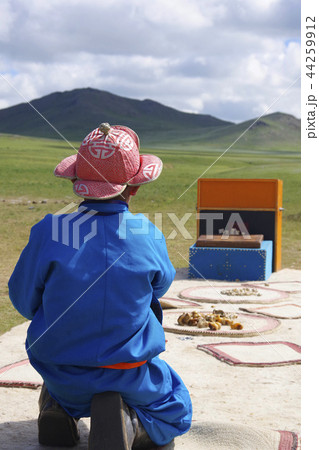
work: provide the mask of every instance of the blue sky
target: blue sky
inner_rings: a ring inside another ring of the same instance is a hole
[[[300,117],[300,0],[157,0],[70,0],[66,2],[62,0],[2,0],[0,4],[0,73],[29,100],[54,92],[84,87],[92,87],[136,99],[149,98],[180,110],[209,114],[226,120],[241,121],[258,116],[264,112],[282,111]],[[0,109],[24,101],[4,79],[0,78]]]

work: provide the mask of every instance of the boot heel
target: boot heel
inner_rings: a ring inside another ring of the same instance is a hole
[[[72,447],[78,444],[79,438],[76,425],[73,418],[69,417],[66,412],[62,411],[44,411],[40,416],[38,420],[38,439],[40,444],[43,445],[53,447]]]
[[[119,393],[115,392],[104,392],[99,394],[94,395],[91,404],[91,427],[89,439],[89,450],[131,450],[131,447],[134,436],[133,427],[126,424],[124,413],[124,403]]]
[[[39,407],[40,411],[38,419],[38,439],[40,444],[42,445],[54,447],[71,447],[76,446],[80,438],[77,427],[77,419],[70,416],[66,412],[50,395],[45,385],[43,385],[41,391],[39,402]]]

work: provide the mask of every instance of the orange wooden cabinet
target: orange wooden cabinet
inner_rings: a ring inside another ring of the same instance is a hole
[[[213,234],[218,234],[218,229],[225,228],[233,213],[239,214],[249,233],[250,234],[264,234],[264,240],[269,240],[273,241],[273,271],[279,271],[281,266],[282,224],[282,200],[283,184],[282,180],[276,179],[214,179],[202,178],[198,180],[197,203],[197,237],[204,234]],[[210,214],[214,221],[213,230],[211,226],[209,232],[207,229]]]

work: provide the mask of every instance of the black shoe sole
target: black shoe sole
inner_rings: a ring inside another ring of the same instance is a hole
[[[54,447],[72,447],[78,444],[79,437],[76,425],[73,418],[68,416],[66,412],[62,411],[53,411],[48,410],[41,413],[38,420],[38,428],[39,432],[38,437],[39,443],[42,445]]]
[[[124,407],[123,401],[119,393],[115,392],[106,392],[93,396],[91,404],[91,427],[89,439],[89,450],[132,450],[128,442],[125,424]]]

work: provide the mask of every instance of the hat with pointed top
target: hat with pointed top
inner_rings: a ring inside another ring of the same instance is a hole
[[[111,126],[107,123],[103,123],[86,136],[81,145],[77,154],[67,157],[57,165],[54,172],[56,176],[72,180],[74,193],[87,199],[106,199],[115,197],[121,194],[127,186],[137,186],[151,182],[158,178],[162,170],[162,161],[154,155],[139,155],[139,139],[136,133],[126,126],[116,125]]]

